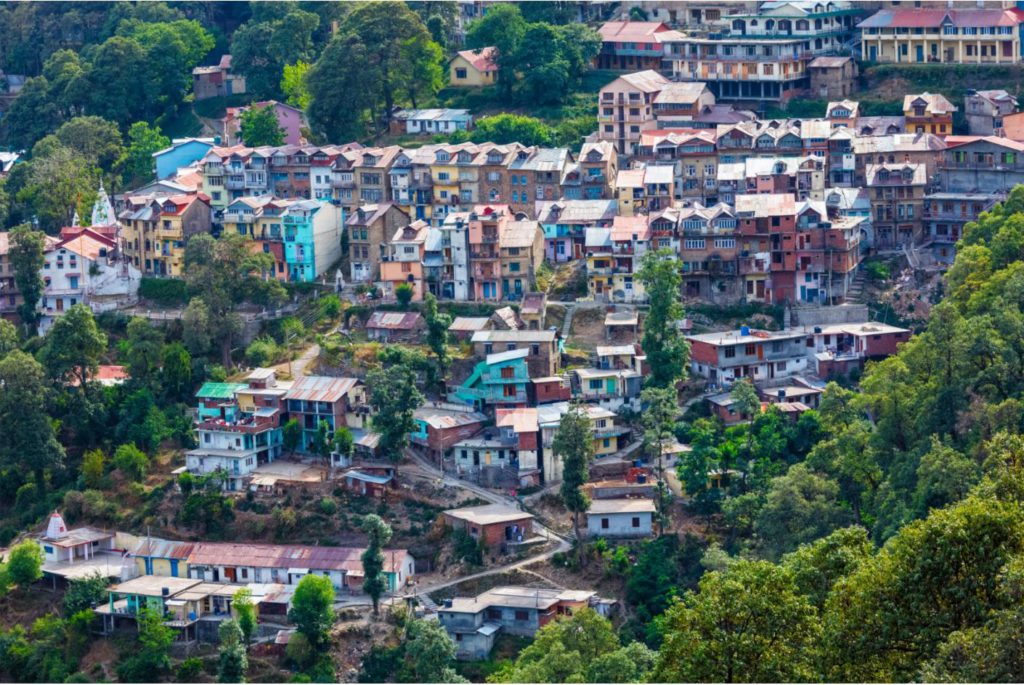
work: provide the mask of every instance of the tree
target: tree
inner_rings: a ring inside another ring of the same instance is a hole
[[[149,466],[149,460],[145,453],[138,449],[133,443],[121,445],[116,449],[113,460],[113,464],[117,468],[129,478],[134,481],[139,481],[143,479]]]
[[[390,540],[392,536],[392,528],[378,516],[373,513],[364,518],[362,528],[367,535],[367,546],[361,557],[364,572],[363,589],[372,599],[374,615],[378,615],[380,597],[387,588],[387,580],[383,572],[384,564],[383,548]]]
[[[240,588],[233,596],[232,608],[238,625],[240,629],[246,645],[250,645],[257,629],[257,623],[255,606],[252,601],[252,592],[247,588]]]
[[[222,622],[217,630],[220,641],[218,667],[218,682],[225,683],[245,683],[245,673],[248,667],[248,661],[245,646],[242,642],[242,631],[236,621],[231,618]]]
[[[341,426],[335,432],[333,440],[334,449],[341,455],[346,458],[351,458],[354,448],[354,437],[351,431],[346,426]]]
[[[57,380],[64,381],[75,379],[81,389],[84,389],[91,375],[95,374],[101,355],[106,352],[107,337],[97,326],[91,309],[84,302],[73,306],[57,319],[47,333],[44,346],[39,354],[51,377]]]
[[[57,234],[62,226],[71,225],[74,214],[80,210],[83,214],[94,202],[98,185],[98,175],[89,160],[73,150],[47,138],[35,146],[25,185],[16,194],[17,201],[27,206],[38,221],[40,227],[49,234]]]
[[[745,419],[753,419],[760,410],[761,406],[761,401],[755,388],[753,382],[748,379],[741,379],[735,383],[730,391],[730,397],[734,407],[741,417]]]
[[[602,654],[588,664],[586,671],[586,682],[597,683],[631,683],[646,682],[650,671],[656,662],[658,654],[642,643],[638,642],[633,642],[613,652]]]
[[[589,467],[594,455],[593,434],[589,418],[580,407],[574,406],[561,417],[559,427],[554,436],[552,447],[553,452],[562,462],[562,482],[560,488],[560,496],[567,510],[571,513],[576,540],[577,558],[582,564],[584,543],[580,525],[580,516],[589,509],[590,499],[583,490],[583,486],[589,479]]]
[[[161,385],[167,398],[178,400],[183,400],[188,396],[192,386],[192,358],[185,346],[180,343],[176,342],[164,347],[162,356]]]
[[[917,471],[917,483],[915,492],[916,508],[920,515],[925,515],[931,508],[940,508],[964,499],[973,485],[979,480],[980,474],[976,463],[948,445],[944,445],[937,437],[933,436],[931,450],[922,456]]]
[[[118,664],[118,678],[124,682],[157,682],[170,666],[170,650],[174,641],[175,631],[164,624],[164,616],[143,605],[136,615],[138,630],[138,644],[132,656]]]
[[[163,135],[159,126],[150,126],[149,122],[139,121],[132,124],[128,130],[128,146],[124,156],[122,167],[123,181],[129,187],[136,187],[150,180],[154,175],[154,165],[152,154],[171,146],[171,139]]]
[[[799,593],[791,573],[768,562],[740,560],[732,564],[724,571],[709,572],[701,579],[698,590],[689,592],[664,615],[664,640],[653,679],[663,682],[796,682],[816,679],[814,650],[821,633],[814,607]]]
[[[673,439],[673,432],[678,409],[676,392],[674,388],[662,388],[650,387],[641,392],[641,401],[644,408],[642,422],[645,430],[644,437],[647,454],[657,464],[658,484],[658,491],[655,501],[658,513],[657,520],[659,536],[663,534],[667,515],[665,511],[670,495],[664,479],[664,469],[663,464],[666,444]]]
[[[60,143],[87,160],[91,160],[106,172],[111,172],[124,153],[123,140],[120,131],[115,123],[96,116],[78,116],[64,123],[58,128],[55,134]]]
[[[410,622],[407,628],[405,650],[408,674],[412,677],[406,682],[433,683],[463,683],[468,682],[456,673],[453,667],[456,651],[455,645],[445,629],[439,622],[416,619]]]
[[[307,575],[302,577],[294,592],[291,608],[288,615],[289,621],[295,624],[296,630],[304,636],[314,651],[319,650],[326,646],[329,631],[335,620],[333,609],[334,589],[329,578],[323,576]]]
[[[284,145],[285,139],[285,131],[280,125],[277,118],[276,111],[271,105],[262,107],[251,107],[242,114],[240,126],[240,136],[243,142],[249,147],[276,146]]]
[[[99,449],[95,449],[84,453],[81,470],[84,484],[87,488],[94,489],[99,489],[103,482],[103,478],[105,471],[106,458],[103,451]]]
[[[424,403],[424,398],[417,387],[415,373],[406,364],[398,364],[386,369],[374,369],[367,376],[367,384],[371,403],[377,412],[373,419],[373,427],[381,436],[379,444],[380,450],[385,456],[397,465],[402,459],[409,440],[409,436],[415,429],[414,411]]]
[[[445,313],[439,313],[437,305],[437,301],[433,294],[428,293],[424,300],[424,316],[427,328],[426,343],[434,354],[438,369],[438,377],[444,379],[450,362],[450,356],[448,350],[448,329],[452,322],[452,317]]]
[[[320,24],[320,17],[315,13],[299,9],[295,6],[281,6],[287,8],[283,13],[267,16],[256,15],[234,32],[231,41],[232,69],[245,76],[248,92],[261,99],[281,98],[280,79],[286,65],[295,64],[300,61],[309,62],[314,58],[317,50],[312,37]]]
[[[404,308],[408,308],[414,295],[414,291],[411,285],[407,283],[400,283],[395,288],[395,296],[398,304]]]
[[[352,34],[338,34],[332,38],[306,76],[306,83],[310,97],[308,112],[310,123],[317,132],[328,140],[349,140],[358,138],[366,133],[367,110],[374,108],[376,104],[372,73],[367,69],[344,68],[340,65],[368,65],[370,48],[360,36]]]
[[[998,579],[1007,563],[1024,547],[1024,518],[1019,503],[975,495],[947,508],[933,510],[927,518],[906,524],[876,555],[861,562],[854,572],[835,585],[825,605],[824,623],[827,628],[824,644],[829,669],[824,677],[829,680],[910,680],[924,661],[936,654],[939,645],[952,633],[981,626],[994,608],[1000,607]]]
[[[209,309],[201,297],[194,297],[189,302],[183,315],[183,342],[187,349],[192,355],[199,356],[203,355],[211,348],[213,337],[211,332],[210,315]]]
[[[620,643],[609,621],[588,607],[574,611],[571,617],[561,617],[544,625],[537,633],[532,644],[521,651],[514,663],[496,675],[499,682],[524,682],[547,683],[583,682],[589,666],[597,660],[620,649]]]
[[[39,491],[45,490],[45,469],[60,466],[64,457],[64,449],[56,439],[53,426],[46,411],[45,378],[43,367],[32,357],[16,349],[0,359],[0,385],[4,390],[0,394],[0,463],[24,475],[34,474]]]
[[[127,350],[128,368],[131,378],[137,382],[146,385],[150,385],[155,381],[160,369],[164,342],[164,336],[162,331],[152,326],[147,319],[140,317],[132,317],[127,326]]]
[[[649,251],[644,255],[638,277],[643,284],[649,300],[649,309],[643,325],[642,347],[648,359],[648,363],[651,371],[647,379],[647,385],[655,387],[674,387],[675,382],[685,376],[689,355],[689,345],[679,332],[678,323],[683,319],[684,311],[680,301],[681,275],[681,263],[667,250]]]
[[[89,611],[108,597],[108,581],[98,571],[83,578],[70,581],[64,596],[63,604],[65,615],[70,617],[81,611]]]
[[[311,98],[306,80],[311,64],[300,60],[294,64],[284,66],[280,89],[285,96],[287,104],[305,110],[309,107]]]
[[[291,418],[286,422],[282,428],[282,438],[283,446],[290,454],[294,454],[300,445],[302,438],[302,429],[297,419]]]
[[[18,314],[25,326],[27,334],[34,335],[41,315],[37,308],[42,297],[44,286],[41,274],[45,261],[44,251],[45,247],[45,236],[41,231],[33,230],[28,224],[13,228],[9,236],[9,257],[10,267],[13,272],[15,285],[23,300],[18,307]]]
[[[5,117],[5,122],[9,143],[17,149],[28,149],[38,140],[57,128],[61,120],[58,104],[51,90],[49,82],[44,75],[27,79],[19,94],[19,97],[15,99]]]
[[[497,144],[507,144],[518,142],[528,146],[550,146],[553,142],[553,131],[549,126],[539,119],[523,115],[507,113],[501,113],[479,119],[470,137],[473,142],[493,142]]]
[[[839,492],[838,484],[814,473],[803,464],[796,464],[784,475],[771,479],[764,503],[756,515],[753,524],[757,549],[767,557],[774,560],[803,543],[808,543],[823,537],[836,529],[852,523],[850,511],[837,503]]]
[[[827,536],[813,542],[801,545],[797,550],[783,556],[781,564],[793,573],[796,584],[801,593],[809,597],[812,603],[819,609],[823,607],[826,599],[835,583],[854,572],[861,563],[872,556],[874,549],[868,538],[866,530],[860,527],[849,527],[834,531]]]
[[[325,460],[329,465],[333,439],[329,424],[325,421],[320,421],[310,446],[312,452]]]
[[[0,358],[19,347],[20,342],[17,330],[14,324],[5,319],[0,319]]]
[[[8,555],[6,566],[7,577],[20,588],[25,589],[42,577],[42,569],[43,558],[42,549],[35,540],[26,540],[12,547]]]

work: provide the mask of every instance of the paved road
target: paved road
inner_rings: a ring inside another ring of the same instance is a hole
[[[415,596],[427,594],[468,581],[523,568],[548,559],[557,553],[569,551],[572,546],[569,540],[558,535],[537,518],[534,523],[535,530],[549,540],[557,542],[556,548],[537,554],[518,561],[491,568],[481,572],[445,581],[416,586],[411,594]],[[413,463],[413,470],[419,472],[422,477],[431,479],[444,485],[464,490],[489,502],[519,508],[521,504],[514,498],[442,473],[437,467],[430,463],[414,450],[410,449],[406,453]],[[405,469],[406,475],[410,475],[410,469]]]

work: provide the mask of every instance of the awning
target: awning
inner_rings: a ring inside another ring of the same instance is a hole
[[[304,575],[310,573],[308,568],[288,568],[288,574],[293,575]]]

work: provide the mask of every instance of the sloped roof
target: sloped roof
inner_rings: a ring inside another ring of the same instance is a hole
[[[417,312],[383,312],[379,311],[372,313],[367,322],[365,328],[370,329],[401,330],[406,331],[416,329],[422,322],[422,316]]]
[[[295,381],[293,385],[285,395],[285,399],[333,402],[339,400],[360,382],[357,378],[342,378],[318,376],[305,376]]]
[[[496,61],[497,55],[497,47],[489,46],[473,50],[466,50],[460,51],[456,54],[462,58],[479,71],[492,71],[497,69],[497,65]]]
[[[610,21],[603,24],[598,30],[603,41],[616,41],[631,42],[635,41],[644,42],[651,39],[658,32],[668,31],[669,27],[661,22],[615,21]]]
[[[456,317],[448,329],[449,331],[466,332],[473,332],[486,329],[490,321],[490,317]]]
[[[902,10],[880,10],[860,23],[858,28],[937,28],[943,25],[950,25],[958,27],[983,27],[1016,26],[1021,23],[1020,17],[1014,11],[999,9],[924,9],[918,8]]]
[[[926,112],[929,114],[944,114],[956,112],[959,109],[951,103],[942,94],[934,94],[925,92],[920,94],[908,94],[904,96],[903,105],[904,112],[913,109],[914,101],[921,100],[926,103]]]
[[[447,510],[443,512],[445,516],[482,526],[517,521],[535,518],[532,514],[519,510],[507,505],[499,504],[492,504],[488,505],[474,506]]]

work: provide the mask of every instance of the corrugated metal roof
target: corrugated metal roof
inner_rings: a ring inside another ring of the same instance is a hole
[[[247,384],[241,383],[213,382],[205,382],[194,396],[198,398],[223,399],[232,399],[236,391],[246,388]]]
[[[369,329],[400,330],[404,331],[413,330],[420,325],[422,318],[418,312],[373,312],[367,321],[365,328]]]
[[[354,378],[341,378],[317,376],[307,376],[297,380],[284,396],[286,400],[296,400],[334,402],[339,400],[361,381]]]

